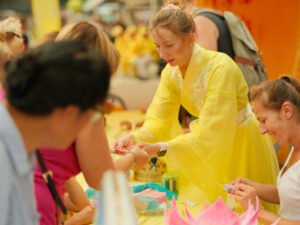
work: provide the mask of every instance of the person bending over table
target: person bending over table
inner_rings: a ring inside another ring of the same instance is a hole
[[[195,26],[192,16],[185,10],[172,4],[168,4],[157,13],[150,23],[150,29],[153,40],[161,57],[168,62],[161,75],[161,80],[153,100],[147,111],[145,122],[141,129],[131,133],[115,141],[112,147],[121,148],[137,144],[150,154],[157,154],[161,152],[167,152],[168,170],[179,174],[180,183],[179,190],[179,201],[189,200],[198,203],[203,203],[206,199],[213,203],[219,195],[226,197],[222,186],[238,176],[246,177],[256,181],[274,184],[279,169],[277,159],[271,141],[268,136],[262,136],[259,132],[258,122],[253,113],[248,101],[248,87],[238,66],[230,57],[222,53],[202,49],[195,41]],[[178,113],[181,104],[190,114],[199,117],[190,124],[190,133],[183,134],[182,130],[178,121]],[[264,208],[275,211],[276,207],[264,202]],[[198,207],[192,207],[195,212]]]

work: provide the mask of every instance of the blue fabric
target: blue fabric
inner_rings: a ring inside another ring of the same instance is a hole
[[[173,197],[174,196],[177,201],[177,194],[173,192],[159,184],[155,183],[146,183],[142,185],[138,185],[132,186],[132,192],[135,193],[141,192],[143,190],[149,188],[153,188],[151,189],[155,190],[162,192],[165,192],[168,199],[171,200]]]
[[[0,189],[0,225],[15,225],[19,224],[26,225],[38,225],[38,215],[36,209],[36,205],[33,190],[33,170],[35,165],[34,154],[29,154],[27,153],[21,136],[13,120],[2,103],[0,101],[0,178],[1,182]]]

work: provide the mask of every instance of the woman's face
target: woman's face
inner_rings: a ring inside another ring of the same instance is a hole
[[[192,35],[187,35],[184,37],[181,36],[176,34],[167,28],[160,27],[155,29],[152,32],[152,37],[155,44],[158,52],[160,56],[160,58],[163,58],[168,63],[172,66],[186,66],[188,65],[193,48],[194,41],[193,40]]]
[[[261,135],[266,133],[272,136],[278,141],[281,146],[285,145],[289,143],[289,128],[288,123],[282,111],[282,109],[279,111],[275,111],[275,110],[264,107],[260,100],[256,100],[258,101],[254,101],[254,111],[257,118],[259,122],[259,127]]]

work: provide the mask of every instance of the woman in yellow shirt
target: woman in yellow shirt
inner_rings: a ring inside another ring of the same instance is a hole
[[[278,170],[276,155],[269,137],[260,135],[258,124],[249,104],[247,95],[248,91],[247,85],[239,68],[230,57],[222,53],[206,50],[195,43],[195,26],[192,18],[185,10],[173,5],[169,4],[158,13],[151,22],[150,28],[153,39],[161,58],[165,59],[168,63],[162,73],[160,83],[153,100],[147,112],[145,123],[141,129],[118,140],[112,146],[116,148],[121,148],[139,143],[148,153],[158,152],[167,148],[168,170],[179,174],[180,179],[179,194],[179,201],[187,200],[202,204],[206,200],[213,202],[219,196],[225,197],[222,189],[224,184],[238,176],[245,177],[271,184],[275,183]],[[178,115],[180,104],[192,115],[199,118],[190,124],[190,133],[183,134],[178,119]],[[274,206],[264,203],[265,207],[272,211],[276,210]],[[193,207],[192,211],[196,211],[199,207]]]

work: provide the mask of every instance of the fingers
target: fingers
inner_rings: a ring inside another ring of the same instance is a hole
[[[126,137],[126,136],[114,142],[112,146],[113,149],[120,149],[125,148],[129,145],[127,144],[128,142],[128,141]]]
[[[254,207],[256,207],[256,195],[255,188],[247,184],[239,183],[237,189],[235,193],[236,199],[236,200],[240,202],[242,206],[245,210],[248,208],[249,204],[249,199]]]
[[[140,142],[142,143],[140,143],[134,146],[136,146],[140,148],[144,148],[148,145],[150,144],[148,143]]]
[[[134,152],[136,160],[136,164],[135,165],[134,170],[137,170],[145,166],[149,160],[150,158],[146,151],[145,151],[142,149],[138,147],[136,147],[131,150],[133,152]]]

